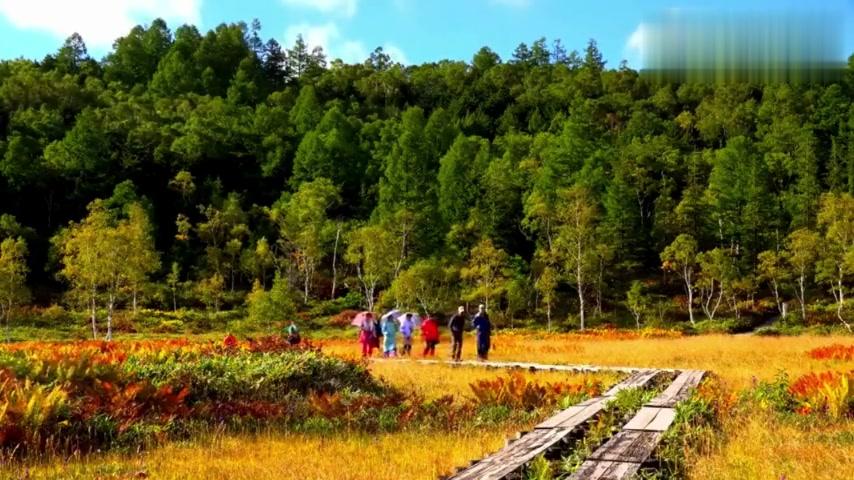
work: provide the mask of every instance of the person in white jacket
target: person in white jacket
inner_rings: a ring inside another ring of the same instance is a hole
[[[406,313],[403,320],[401,322],[401,326],[400,331],[403,337],[403,346],[402,355],[407,356],[411,356],[412,346],[412,338],[415,327],[412,313]]]

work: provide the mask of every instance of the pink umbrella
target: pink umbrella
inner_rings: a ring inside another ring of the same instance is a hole
[[[372,313],[367,311],[363,311],[363,312],[358,313],[351,322],[350,324],[353,326],[361,327],[363,323],[367,318],[367,315],[372,315]]]

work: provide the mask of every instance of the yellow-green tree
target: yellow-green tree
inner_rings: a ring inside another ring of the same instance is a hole
[[[292,318],[296,313],[296,309],[292,290],[286,279],[277,274],[269,291],[264,288],[258,280],[254,282],[252,291],[247,296],[249,319],[255,325],[264,324],[269,332],[273,319],[284,320]]]
[[[556,243],[559,257],[563,259],[565,266],[564,270],[567,280],[578,292],[580,329],[584,330],[586,326],[586,313],[585,304],[587,291],[593,280],[598,262],[596,255],[596,226],[597,210],[593,198],[587,188],[580,184],[567,189],[562,189],[557,192],[558,200],[558,226]]]
[[[26,286],[26,277],[28,270],[26,263],[27,247],[22,237],[4,239],[0,245],[0,317],[5,322],[6,330],[6,341],[10,343],[10,322],[12,313],[15,307],[29,299],[29,291]]]
[[[147,282],[150,276],[160,269],[160,255],[155,248],[151,224],[146,211],[138,204],[132,204],[129,208],[128,218],[119,225],[120,235],[127,243],[127,248],[131,254],[127,257],[127,281],[132,293],[132,307],[135,315],[137,311],[138,297],[141,286]]]
[[[212,275],[203,279],[196,284],[196,291],[208,307],[213,307],[214,311],[218,313],[225,286],[225,280],[223,276],[217,273],[213,273]]]
[[[491,239],[483,238],[472,248],[468,265],[460,271],[461,278],[468,283],[468,288],[464,291],[463,298],[468,301],[480,301],[489,309],[490,300],[497,299],[506,291],[508,279],[510,275],[509,262],[509,257],[505,251],[495,247]]]
[[[148,275],[159,268],[159,256],[155,251],[146,212],[139,204],[130,205],[127,218],[117,220],[105,206],[104,201],[96,200],[89,205],[89,214],[82,222],[72,224],[54,239],[64,264],[60,274],[70,282],[74,291],[87,300],[90,310],[94,339],[98,338],[96,313],[99,293],[104,294],[107,310],[107,329],[105,339],[112,340],[112,317],[124,291],[147,280]]]
[[[831,292],[837,303],[837,316],[840,322],[851,332],[851,325],[844,319],[843,312],[846,300],[847,281],[854,271],[854,196],[848,193],[837,194],[827,193],[822,196],[818,216],[818,224],[824,233],[823,258],[819,264],[818,278],[829,284]]]
[[[799,229],[789,234],[786,240],[786,259],[793,273],[793,276],[796,283],[795,293],[801,308],[802,319],[806,321],[806,293],[809,279],[814,271],[819,250],[820,236],[815,232],[808,229]]]
[[[393,280],[389,289],[391,294],[402,305],[413,305],[418,304],[426,313],[433,313],[448,303],[451,298],[453,290],[459,275],[459,270],[456,266],[443,264],[439,259],[433,258],[418,261],[408,268],[400,272],[398,276]]]
[[[52,240],[60,256],[62,265],[59,275],[67,280],[71,285],[70,295],[83,301],[89,308],[93,339],[98,340],[97,309],[98,294],[104,282],[101,270],[102,260],[102,254],[101,250],[103,243],[99,240],[103,232],[109,228],[110,216],[104,207],[102,201],[95,201],[88,206],[89,215],[80,222],[71,222],[69,226],[59,232]]]
[[[686,234],[681,234],[668,246],[664,250],[660,256],[662,262],[662,268],[668,271],[676,272],[681,278],[686,289],[689,318],[692,324],[695,325],[695,321],[693,312],[694,294],[696,283],[698,258],[697,260],[698,248],[696,240],[690,235]]]
[[[367,309],[373,311],[375,305],[377,288],[388,284],[392,279],[395,271],[398,249],[398,244],[392,233],[382,226],[378,225],[368,225],[352,230],[348,236],[348,245],[345,255],[345,261],[356,267],[357,275],[365,297]]]
[[[311,182],[303,183],[287,203],[270,210],[270,217],[278,226],[280,238],[279,244],[295,262],[303,282],[303,300],[309,302],[313,277],[318,264],[327,253],[327,237],[330,231],[329,226],[331,222],[326,214],[329,209],[341,201],[338,188],[324,177]]]

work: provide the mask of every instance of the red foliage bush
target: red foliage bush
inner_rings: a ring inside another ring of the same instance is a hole
[[[847,346],[839,344],[835,344],[829,346],[819,347],[809,351],[807,355],[811,358],[819,360],[850,360],[854,359],[854,345]]]
[[[356,310],[344,310],[329,319],[328,326],[342,328],[349,326],[351,322],[355,317],[360,312]]]
[[[837,385],[843,376],[851,376],[854,372],[846,374],[834,371],[827,371],[819,373],[812,372],[801,377],[794,382],[789,386],[788,391],[793,397],[802,400],[808,399],[817,393],[827,385]]]

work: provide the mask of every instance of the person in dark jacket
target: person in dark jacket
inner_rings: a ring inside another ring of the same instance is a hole
[[[472,327],[475,331],[477,348],[477,356],[480,361],[486,361],[488,357],[488,353],[490,348],[491,324],[487,313],[483,304],[479,306],[478,312],[473,319],[472,323]]]
[[[450,318],[448,325],[452,338],[452,359],[457,362],[461,360],[461,355],[463,336],[466,323],[465,307],[460,306],[457,313]]]
[[[383,343],[383,334],[382,325],[385,319],[380,318],[379,321],[375,321],[374,326],[375,329],[374,333],[375,347],[381,352],[381,346]]]

